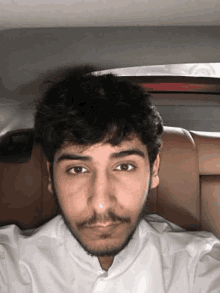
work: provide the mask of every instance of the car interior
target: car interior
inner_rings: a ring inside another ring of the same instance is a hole
[[[0,168],[1,184],[0,225],[17,224],[25,233],[44,224],[58,214],[58,207],[48,189],[48,178],[45,155],[34,139],[34,108],[36,100],[43,94],[47,87],[44,81],[48,79],[56,81],[71,71],[73,67],[85,64],[96,66],[98,72],[111,72],[140,84],[145,90],[151,94],[155,104],[164,121],[164,132],[162,136],[161,163],[159,172],[160,182],[158,187],[150,191],[149,211],[157,214],[189,231],[209,231],[220,237],[220,73],[220,21],[218,0],[202,3],[198,1],[155,1],[141,2],[123,1],[119,3],[115,1],[92,1],[84,2],[56,1],[51,2],[32,1],[31,5],[22,0],[14,1],[5,0],[0,3],[0,45],[1,75],[0,86],[1,90],[0,103]]]

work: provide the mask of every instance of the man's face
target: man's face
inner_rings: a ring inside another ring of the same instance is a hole
[[[72,234],[77,240],[87,253],[93,256],[114,256],[127,246],[143,216],[149,188],[154,188],[159,184],[159,179],[157,174],[159,166],[159,155],[154,164],[151,176],[147,150],[145,145],[137,138],[134,139],[129,141],[124,141],[118,146],[114,147],[108,144],[99,143],[88,148],[72,145],[66,146],[56,153],[53,166],[53,177],[49,186],[49,190],[57,196],[63,217]]]

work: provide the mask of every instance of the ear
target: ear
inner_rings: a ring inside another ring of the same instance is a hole
[[[52,187],[52,183],[50,173],[50,164],[47,160],[46,164],[47,166],[48,177],[49,181],[48,185],[48,189],[50,193],[53,193]]]
[[[158,176],[160,161],[160,157],[158,153],[156,160],[154,161],[152,173],[151,184],[150,188],[152,189],[157,187],[159,184],[159,174]]]

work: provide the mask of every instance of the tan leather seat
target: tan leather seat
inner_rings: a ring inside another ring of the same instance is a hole
[[[33,143],[33,130],[22,130],[18,131],[13,131],[7,134],[5,138],[0,143],[0,166],[1,188],[0,192],[1,196],[0,215],[0,226],[14,223],[23,229],[28,229],[36,227],[49,220],[57,214],[57,208],[54,203],[52,195],[48,191],[47,186],[48,178],[46,168],[46,160],[40,147]],[[21,135],[24,133],[29,136],[32,143],[29,153],[15,147],[11,153],[11,144],[18,145],[17,139],[13,139],[19,134]]]
[[[195,131],[188,131],[182,128],[164,127],[164,132],[162,137],[163,143],[161,154],[161,163],[159,172],[160,180],[159,186],[155,189],[150,191],[149,211],[153,213],[157,213],[167,219],[189,230],[204,230],[211,231],[220,237],[220,218],[219,220],[220,209],[220,133],[207,133]],[[49,192],[47,188],[48,180],[46,168],[46,159],[39,145],[34,144],[29,157],[26,154],[26,162],[11,162],[14,160],[7,157],[4,162],[0,163],[1,188],[0,225],[15,223],[19,225],[22,229],[27,229],[39,226],[53,217],[57,214],[58,209],[53,200],[53,196]],[[34,134],[30,129],[29,135]],[[19,155],[22,157],[23,152]]]
[[[199,197],[199,167],[196,149],[194,142],[189,132],[182,128],[166,127],[165,128],[162,138],[163,144],[161,152],[161,163],[159,173],[160,182],[158,188],[152,191],[152,203],[149,210],[157,213],[167,219],[185,228],[194,230],[196,229],[200,229],[200,210],[199,206],[200,202]]]
[[[213,133],[205,132],[191,131],[191,133],[196,145],[199,163],[200,187],[200,215],[201,229],[212,232],[218,236],[220,236],[220,133]]]

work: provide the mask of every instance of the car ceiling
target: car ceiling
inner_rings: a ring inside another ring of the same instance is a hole
[[[39,96],[43,81],[47,78],[56,75],[61,75],[74,66],[87,63],[97,65],[99,69],[106,69],[141,66],[187,63],[220,63],[220,1],[153,0],[145,1],[88,0],[80,1],[50,1],[0,0],[0,74],[1,78],[0,83],[1,94],[0,99],[1,106],[0,117],[0,134],[15,128],[32,127],[33,121],[32,114],[28,114],[34,103],[34,99]],[[16,117],[19,108],[19,123],[13,120],[13,126],[9,117]],[[21,119],[22,114],[26,119]]]

